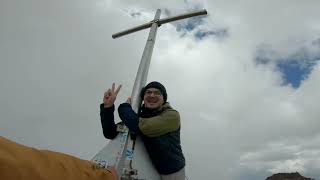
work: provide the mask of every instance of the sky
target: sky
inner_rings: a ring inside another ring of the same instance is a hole
[[[129,0],[54,1],[42,0],[0,0],[0,135],[19,143],[41,149],[48,149],[65,153],[89,160],[109,142],[103,137],[99,116],[99,108],[104,92],[114,83],[123,85],[116,102],[116,107],[130,96],[139,63],[148,34],[148,29],[116,39],[111,38],[112,34],[153,20],[157,8],[162,10],[161,18],[202,9],[208,10],[208,16],[178,21],[162,25],[158,30],[148,77],[148,81],[156,80],[164,84],[167,89],[169,103],[181,113],[181,136],[183,151],[186,157],[186,173],[189,179],[205,179],[246,180],[265,179],[274,173],[283,172],[298,172],[305,176],[320,179],[320,126],[318,104],[320,100],[320,19],[320,1],[314,0],[303,1],[293,0],[244,1],[200,0],[171,1]]]

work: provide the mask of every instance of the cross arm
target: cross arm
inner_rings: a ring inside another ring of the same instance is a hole
[[[204,10],[192,12],[191,13],[187,13],[176,16],[160,19],[158,23],[159,25],[170,22],[178,20],[187,18],[195,16],[204,15],[208,14],[207,13],[207,12],[204,8]]]
[[[159,26],[166,23],[174,21],[191,17],[196,16],[202,15],[206,15],[207,13],[207,12],[204,8],[204,10],[192,12],[191,13],[187,13],[180,15],[166,18],[160,19],[158,18],[152,21],[130,29],[116,33],[112,35],[112,38],[116,38],[141,30],[151,27],[152,24],[155,23]]]
[[[139,26],[137,26],[133,28],[123,31],[116,33],[112,35],[112,38],[117,38],[121,36],[135,32],[141,30],[146,29],[150,27],[151,27],[152,23],[153,22],[148,22],[150,23],[146,23]]]

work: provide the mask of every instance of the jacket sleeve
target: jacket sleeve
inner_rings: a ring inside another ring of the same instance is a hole
[[[113,104],[113,106],[108,108],[104,108],[104,106],[102,103],[100,106],[100,113],[101,121],[103,132],[104,137],[108,139],[112,139],[116,137],[118,133],[117,131],[117,127],[114,121],[114,112],[115,108]]]
[[[178,112],[175,110],[172,109],[165,111],[159,115],[149,118],[140,118],[139,124],[139,128],[142,133],[147,136],[152,137],[157,137],[176,130],[181,127],[180,126],[180,116]]]
[[[138,117],[137,113],[134,112],[130,104],[128,103],[121,103],[118,109],[118,113],[120,118],[129,129],[132,133],[137,134],[139,133],[139,129],[138,125],[139,121],[139,117]]]

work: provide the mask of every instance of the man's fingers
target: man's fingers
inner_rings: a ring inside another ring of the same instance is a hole
[[[111,95],[111,90],[109,88],[104,94],[104,98],[110,97]]]
[[[118,94],[122,86],[121,83],[116,90],[115,93],[116,96]]]
[[[112,92],[114,92],[115,88],[115,83],[113,83],[112,86]]]
[[[104,97],[106,97],[108,94],[109,90],[108,90],[104,93]]]
[[[112,94],[111,93],[111,89],[108,89],[106,93],[108,95]]]

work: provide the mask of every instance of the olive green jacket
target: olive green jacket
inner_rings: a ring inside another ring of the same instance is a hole
[[[159,114],[159,115],[147,118],[144,118],[140,117],[139,123],[138,125],[141,132],[145,135],[149,137],[157,137],[176,130],[180,127],[180,116],[178,112],[170,107],[169,103],[165,103],[162,107],[164,111]]]

